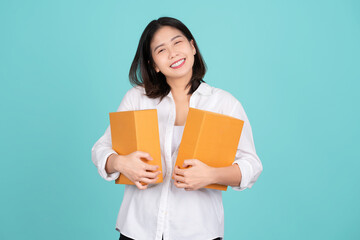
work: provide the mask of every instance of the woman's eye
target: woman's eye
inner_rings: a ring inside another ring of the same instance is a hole
[[[160,53],[164,51],[164,49],[162,49],[157,53]]]
[[[177,44],[181,42],[182,41],[179,41],[175,42],[175,44]]]

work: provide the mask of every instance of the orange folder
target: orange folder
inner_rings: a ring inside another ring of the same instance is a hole
[[[244,122],[242,120],[221,114],[211,112],[192,108],[190,108],[187,118],[175,165],[176,165],[183,169],[182,165],[186,159],[197,159],[212,167],[224,167],[231,166],[234,160]],[[216,184],[212,184],[205,187],[208,188],[226,191],[228,186]]]
[[[119,112],[115,112],[109,113],[110,119],[110,125],[112,141],[112,148],[120,155],[127,155],[136,151],[141,151],[149,153],[153,160],[141,159],[146,163],[159,166],[158,171],[162,171],[160,142],[159,133],[157,111],[156,109],[152,109],[148,110],[129,111]],[[135,185],[125,175],[121,174],[115,182],[117,184],[128,184]],[[162,174],[159,174],[156,183],[159,183],[163,181]]]

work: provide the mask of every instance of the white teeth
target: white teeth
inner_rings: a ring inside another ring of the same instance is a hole
[[[176,67],[182,64],[185,60],[186,59],[183,59],[179,61],[172,65],[170,66],[172,67]]]

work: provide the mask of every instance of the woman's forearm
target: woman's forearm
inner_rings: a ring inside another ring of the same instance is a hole
[[[233,186],[239,186],[241,181],[242,176],[241,173],[239,166],[236,164],[231,165],[233,166],[218,168],[213,168],[213,182],[216,184],[226,185]]]

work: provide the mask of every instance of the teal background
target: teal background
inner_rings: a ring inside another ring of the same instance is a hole
[[[252,126],[256,148],[265,169],[252,189],[238,192],[231,189],[223,194],[225,213],[225,239],[360,239],[360,203],[359,144],[360,17],[360,1],[335,1],[279,1],[153,1],[38,1],[22,1],[0,0],[0,49],[1,109],[0,239],[119,239],[115,224],[124,188],[101,178],[91,160],[91,147],[104,132],[109,122],[108,113],[116,110],[126,91],[131,88],[127,75],[142,31],[151,20],[163,16],[172,16],[180,19],[190,28],[198,44],[209,69],[204,79],[211,85],[229,91],[243,104]]]

